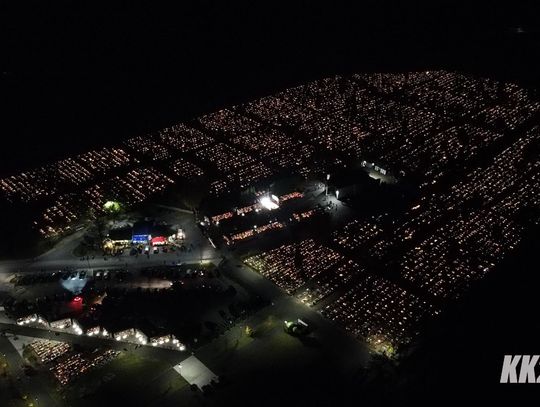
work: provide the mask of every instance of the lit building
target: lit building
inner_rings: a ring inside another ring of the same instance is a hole
[[[154,223],[147,221],[140,221],[133,224],[132,235],[132,243],[137,244],[146,244],[152,239],[151,232],[152,227]]]
[[[264,208],[268,210],[273,210],[279,208],[279,199],[276,195],[270,194],[268,195],[264,195],[259,201],[260,205]]]

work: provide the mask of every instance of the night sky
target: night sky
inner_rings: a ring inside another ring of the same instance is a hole
[[[363,1],[355,6],[325,7],[306,1],[286,5],[276,2],[249,2],[234,5],[222,1],[218,6],[199,0],[195,6],[181,5],[176,9],[157,7],[152,3],[145,6],[123,6],[37,2],[31,5],[2,6],[3,54],[0,72],[4,104],[1,128],[3,147],[0,151],[0,174],[6,174],[97,146],[117,143],[125,137],[140,135],[204,113],[273,93],[290,86],[330,75],[363,71],[415,70],[439,68],[463,70],[497,78],[518,80],[535,86],[538,67],[535,51],[540,37],[533,9],[525,6],[486,6],[435,2],[431,5],[403,1],[399,7],[380,1]],[[518,26],[525,32],[516,33]]]

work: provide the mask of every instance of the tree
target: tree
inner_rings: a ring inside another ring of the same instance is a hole
[[[117,201],[111,201],[108,201],[103,205],[103,209],[106,215],[115,223],[121,213],[123,213],[124,209],[121,203]]]

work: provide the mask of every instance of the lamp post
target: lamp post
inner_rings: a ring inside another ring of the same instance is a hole
[[[200,255],[200,263],[202,266],[203,262],[203,250],[202,243],[199,243]]]
[[[328,194],[328,182],[330,178],[330,174],[327,174],[326,178],[325,191],[325,196],[329,195]]]

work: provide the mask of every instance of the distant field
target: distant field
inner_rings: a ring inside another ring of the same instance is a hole
[[[137,354],[122,352],[119,357],[110,363],[91,372],[76,382],[65,391],[66,399],[70,405],[83,406],[116,405],[128,406],[153,405],[159,405],[159,400],[166,398],[172,394],[187,386],[187,382],[179,375],[165,362],[156,359],[143,357]]]

